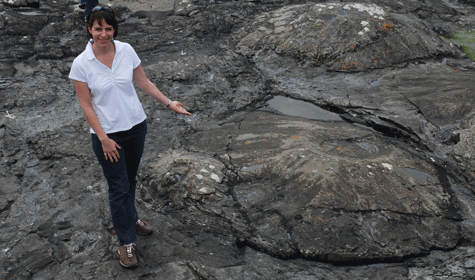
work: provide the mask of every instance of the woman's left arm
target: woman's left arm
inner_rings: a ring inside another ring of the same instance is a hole
[[[147,78],[145,73],[141,65],[134,69],[133,74],[133,79],[140,89],[141,89],[150,96],[169,108],[178,113],[190,116],[192,115],[182,106],[184,105],[177,101],[172,101],[165,97],[157,87]]]

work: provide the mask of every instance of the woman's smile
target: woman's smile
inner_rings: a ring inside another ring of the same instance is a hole
[[[94,21],[93,26],[89,27],[89,31],[91,34],[94,41],[98,43],[101,47],[106,47],[112,40],[115,31],[113,27],[103,20],[100,24],[98,21]]]

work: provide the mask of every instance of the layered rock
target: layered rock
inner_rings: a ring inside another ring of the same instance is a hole
[[[284,68],[281,60],[290,57],[302,67],[314,67],[323,66],[326,71],[350,71],[358,72],[370,69],[384,68],[395,65],[412,61],[440,56],[455,56],[460,54],[451,43],[437,36],[431,25],[413,16],[391,13],[374,4],[348,3],[309,4],[295,6],[290,6],[261,15],[252,23],[238,32],[233,36],[238,43],[236,47],[238,52],[248,57],[255,57],[254,61],[258,64],[265,62],[266,66],[276,70]]]
[[[231,119],[229,125],[197,133],[182,145],[187,149],[160,156],[147,173],[152,177],[146,177],[147,202],[161,207],[191,210],[196,208],[209,213],[209,228],[223,223],[229,224],[239,232],[239,241],[283,258],[299,256],[335,261],[357,261],[373,259],[395,259],[421,254],[433,248],[445,249],[454,248],[462,236],[460,207],[445,173],[428,158],[424,159],[409,146],[399,144],[372,131],[341,122],[317,122],[277,116],[260,111],[238,119]],[[203,158],[207,153],[219,158],[224,164],[211,157]]]
[[[137,199],[138,214],[155,228],[155,234],[138,239],[139,267],[135,270],[121,270],[117,255],[117,240],[111,225],[107,199],[107,185],[90,147],[88,127],[67,76],[72,59],[84,49],[86,39],[82,15],[75,10],[75,2],[43,1],[39,7],[0,5],[0,76],[0,173],[3,177],[0,192],[0,279],[112,279],[121,277],[143,279],[416,279],[434,278],[473,279],[474,214],[472,125],[473,113],[473,63],[465,57],[460,47],[438,36],[473,27],[473,5],[443,1],[373,1],[315,3],[276,1],[243,1],[239,2],[179,1],[173,8],[159,9],[144,1],[114,4],[120,16],[119,40],[133,44],[149,77],[170,98],[179,100],[193,113],[192,117],[177,116],[139,91],[149,126],[145,152],[139,176]]]

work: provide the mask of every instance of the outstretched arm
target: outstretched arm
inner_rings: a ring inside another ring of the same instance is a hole
[[[141,65],[134,69],[133,75],[133,79],[136,83],[140,89],[141,89],[150,96],[169,108],[178,113],[185,115],[192,116],[183,106],[184,105],[177,101],[171,101],[161,93],[161,91],[147,78],[143,69]]]

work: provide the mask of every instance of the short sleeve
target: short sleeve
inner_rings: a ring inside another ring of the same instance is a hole
[[[79,81],[83,82],[87,82],[87,77],[83,68],[81,64],[78,59],[75,59],[73,62],[69,75],[69,77],[70,79]]]
[[[127,48],[131,58],[133,66],[133,69],[136,69],[139,65],[140,67],[141,61],[139,57],[133,48],[129,43]]]

